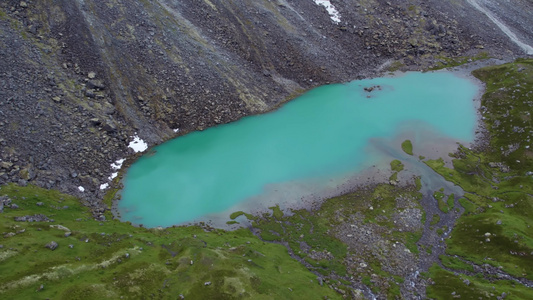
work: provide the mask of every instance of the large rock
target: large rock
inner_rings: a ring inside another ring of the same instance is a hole
[[[0,168],[8,170],[12,168],[11,167],[13,166],[13,163],[5,161],[1,161],[3,162],[0,162]]]
[[[51,242],[45,245],[45,247],[51,249],[49,250],[54,250],[58,247],[58,243],[54,241],[51,241]]]
[[[30,215],[15,217],[14,220],[18,222],[46,222],[50,221],[48,217],[42,214],[36,214],[34,215]]]
[[[86,85],[89,89],[96,89],[101,90],[105,89],[105,86],[102,80],[89,80]]]

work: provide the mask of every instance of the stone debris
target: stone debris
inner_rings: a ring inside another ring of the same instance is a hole
[[[58,243],[54,241],[51,241],[51,242],[45,245],[45,247],[51,250],[55,250],[58,246]]]
[[[42,214],[37,214],[33,215],[22,216],[18,217],[14,217],[14,220],[18,222],[50,222],[51,220],[46,216]]]

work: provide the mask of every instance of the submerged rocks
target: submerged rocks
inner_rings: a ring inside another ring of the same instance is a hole
[[[375,86],[368,87],[364,87],[364,91],[369,93],[375,90],[380,90],[383,88],[379,85],[375,85]]]

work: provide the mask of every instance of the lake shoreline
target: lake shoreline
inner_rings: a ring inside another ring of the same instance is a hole
[[[381,162],[382,166],[378,167],[374,166],[366,169],[361,173],[356,174],[352,176],[340,185],[326,191],[322,191],[319,195],[312,193],[299,201],[296,204],[286,205],[286,211],[293,209],[312,209],[320,206],[325,199],[345,194],[366,186],[374,184],[387,182],[392,172],[388,171],[385,162]],[[484,61],[471,64],[466,66],[462,66],[443,71],[444,72],[451,72],[453,75],[466,78],[480,87],[479,91],[474,99],[478,104],[475,108],[477,118],[476,123],[477,128],[480,128],[479,102],[483,93],[482,84],[470,74],[471,70],[479,68],[479,64],[488,65],[495,63],[492,61]],[[213,222],[209,217],[212,215],[207,215],[206,217],[199,220],[177,224],[178,226],[185,225],[190,225],[200,222]],[[254,207],[252,214],[260,214],[266,212],[271,205],[263,206],[259,208]],[[385,77],[389,78],[402,76],[409,73],[403,72],[389,72]],[[117,208],[118,200],[113,200],[113,213],[115,217],[121,216]],[[480,141],[479,134],[480,130],[476,130],[475,140],[471,143],[466,146],[472,146]],[[224,222],[216,222],[218,227],[227,227]],[[273,205],[278,204],[284,205],[282,203],[272,203]],[[440,145],[442,141],[434,143]],[[432,156],[424,152],[425,156]],[[446,156],[449,152],[439,156]],[[405,179],[401,179],[405,184]]]

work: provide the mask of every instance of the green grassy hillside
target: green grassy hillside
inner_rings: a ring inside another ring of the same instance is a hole
[[[318,297],[336,298],[338,294],[325,285],[321,287],[316,276],[290,257],[283,246],[262,242],[246,229],[229,232],[194,226],[163,229],[141,229],[118,221],[95,221],[74,197],[30,186],[26,187],[9,185],[1,187],[0,195],[6,195],[11,201],[11,207],[4,207],[4,212],[0,214],[0,226],[3,237],[0,241],[0,299],[104,299],[169,298],[176,299],[180,294],[189,299],[238,299],[242,298],[265,299],[312,299]],[[32,216],[42,220],[33,222],[19,222],[16,217]],[[55,250],[44,247],[53,241],[59,244]]]
[[[446,256],[442,258],[442,268],[436,265],[428,272],[435,283],[428,288],[428,296],[437,299],[449,299],[450,295],[459,296],[463,299],[481,299],[507,296],[504,299],[533,299],[533,201],[533,151],[532,147],[533,123],[531,117],[533,110],[533,60],[520,59],[513,63],[476,70],[472,73],[486,84],[486,93],[482,96],[481,111],[487,130],[488,143],[487,147],[477,150],[472,150],[462,147],[454,156],[453,169],[445,168],[442,161],[428,161],[427,164],[447,179],[462,187],[466,191],[465,198],[460,201],[466,212],[458,220],[447,241]]]

